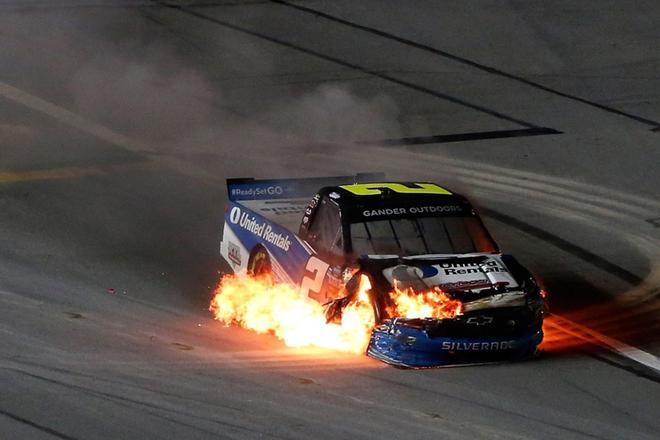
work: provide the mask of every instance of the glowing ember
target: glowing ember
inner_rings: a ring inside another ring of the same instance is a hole
[[[393,309],[388,309],[390,316],[399,316],[409,318],[452,318],[461,313],[462,305],[460,301],[451,299],[438,286],[423,292],[416,292],[411,289],[399,290],[397,287],[390,295],[395,305]]]
[[[366,293],[370,288],[369,279],[362,274],[357,300],[345,308],[342,315],[341,323],[327,323],[323,306],[314,300],[301,296],[298,288],[290,285],[274,283],[269,276],[251,277],[244,275],[232,275],[224,277],[216,291],[210,307],[216,319],[228,325],[235,323],[259,333],[271,332],[284,341],[286,345],[294,347],[315,346],[356,353],[365,352],[374,323],[373,310]]]

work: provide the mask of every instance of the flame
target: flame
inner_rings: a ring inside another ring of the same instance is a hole
[[[243,274],[224,276],[216,290],[210,306],[216,320],[228,325],[235,323],[258,333],[272,333],[290,347],[301,347],[314,346],[355,353],[365,352],[374,323],[374,314],[366,292],[371,288],[368,277],[362,274],[356,302],[350,304],[344,309],[340,323],[327,323],[324,309],[322,305],[310,298],[301,296],[297,287],[288,284],[274,283],[270,276],[253,277]]]
[[[369,278],[361,273],[358,293],[355,300],[344,308],[340,323],[327,323],[324,306],[313,299],[301,296],[299,288],[289,284],[275,283],[270,276],[250,276],[242,272],[241,274],[224,276],[215,292],[209,308],[215,319],[227,325],[236,324],[259,333],[272,333],[290,347],[304,347],[313,346],[355,353],[363,353],[366,349],[375,323],[373,309],[367,292],[371,289]],[[415,292],[411,289],[403,290],[396,288],[390,293],[394,306],[388,309],[389,316],[398,316],[410,318],[452,318],[461,312],[462,303],[450,298],[438,287],[419,293]]]
[[[438,286],[422,292],[417,292],[410,288],[401,291],[397,286],[390,294],[394,304],[393,307],[388,308],[388,313],[392,316],[399,316],[409,318],[434,318],[441,319],[454,317],[462,312],[462,302],[452,299],[443,291]]]

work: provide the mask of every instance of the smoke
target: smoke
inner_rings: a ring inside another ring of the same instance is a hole
[[[148,7],[119,8],[119,1],[113,7],[57,9],[58,2],[40,9],[6,14],[3,23],[4,50],[30,59],[35,77],[48,77],[52,84],[48,89],[40,90],[43,85],[19,84],[34,78],[16,78],[17,86],[24,87],[85,117],[142,142],[158,152],[186,155],[200,153],[226,155],[238,149],[245,152],[277,148],[323,143],[346,143],[398,136],[400,130],[396,103],[385,95],[356,93],[349,84],[340,80],[312,86],[295,86],[275,80],[281,63],[269,45],[264,45],[253,38],[220,28],[199,31],[181,27],[177,20],[185,19],[180,12]]]
[[[105,53],[94,58],[74,75],[68,85],[71,90],[77,112],[108,122],[116,129],[161,145],[164,143],[177,145],[192,134],[212,125],[212,102],[222,100],[221,92],[213,89],[200,73],[186,67],[172,68],[125,59],[119,54]],[[163,57],[168,53],[163,50]]]
[[[369,98],[361,98],[352,93],[350,89],[336,85],[321,85],[317,89],[298,98],[292,99],[281,109],[275,109],[263,117],[273,125],[279,127],[285,127],[293,133],[316,142],[349,143],[364,140],[381,139],[398,136],[400,131],[398,123],[398,108],[392,99],[384,95],[379,95]]]
[[[272,177],[342,173],[366,169],[363,164],[352,164],[353,168],[304,158],[323,145],[323,154],[341,157],[330,150],[355,141],[394,137],[399,129],[397,106],[386,96],[362,91],[341,80],[315,83],[306,80],[323,77],[325,72],[301,72],[295,67],[282,69],[282,53],[256,38],[218,27],[204,27],[198,19],[183,16],[180,12],[152,7],[117,7],[128,2],[101,2],[112,7],[58,7],[65,3],[53,1],[0,7],[0,80],[146,146],[144,151],[127,151],[34,110],[0,99],[0,169],[48,169],[60,167],[100,167],[112,163],[140,163],[142,159],[166,158],[141,175],[133,171],[96,178],[62,180],[60,186],[44,182],[39,191],[49,190],[49,196],[32,202],[31,195],[2,214],[11,236],[20,236],[22,230],[41,231],[42,254],[61,254],[60,248],[120,264],[140,258],[159,269],[154,273],[176,273],[184,279],[181,284],[194,293],[215,280],[218,232],[223,210],[224,178],[241,176]],[[177,163],[175,172],[159,165]]]

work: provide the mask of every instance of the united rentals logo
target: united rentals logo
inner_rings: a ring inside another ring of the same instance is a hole
[[[444,275],[458,275],[478,273],[486,273],[493,272],[508,273],[507,269],[499,265],[497,261],[493,260],[489,260],[482,263],[474,262],[443,262],[438,265],[444,270]]]
[[[288,251],[292,243],[290,239],[289,235],[275,232],[273,226],[264,221],[261,221],[253,215],[249,215],[248,212],[242,212],[240,208],[235,205],[229,213],[229,219],[231,223],[235,224],[268,242],[285,251]]]

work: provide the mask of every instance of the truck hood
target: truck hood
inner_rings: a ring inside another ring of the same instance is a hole
[[[487,308],[506,307],[525,305],[525,293],[500,256],[492,254],[435,254],[405,257],[378,255],[363,256],[363,268],[390,286],[403,290],[410,289],[419,292],[437,287],[450,294],[464,303],[464,312]]]

